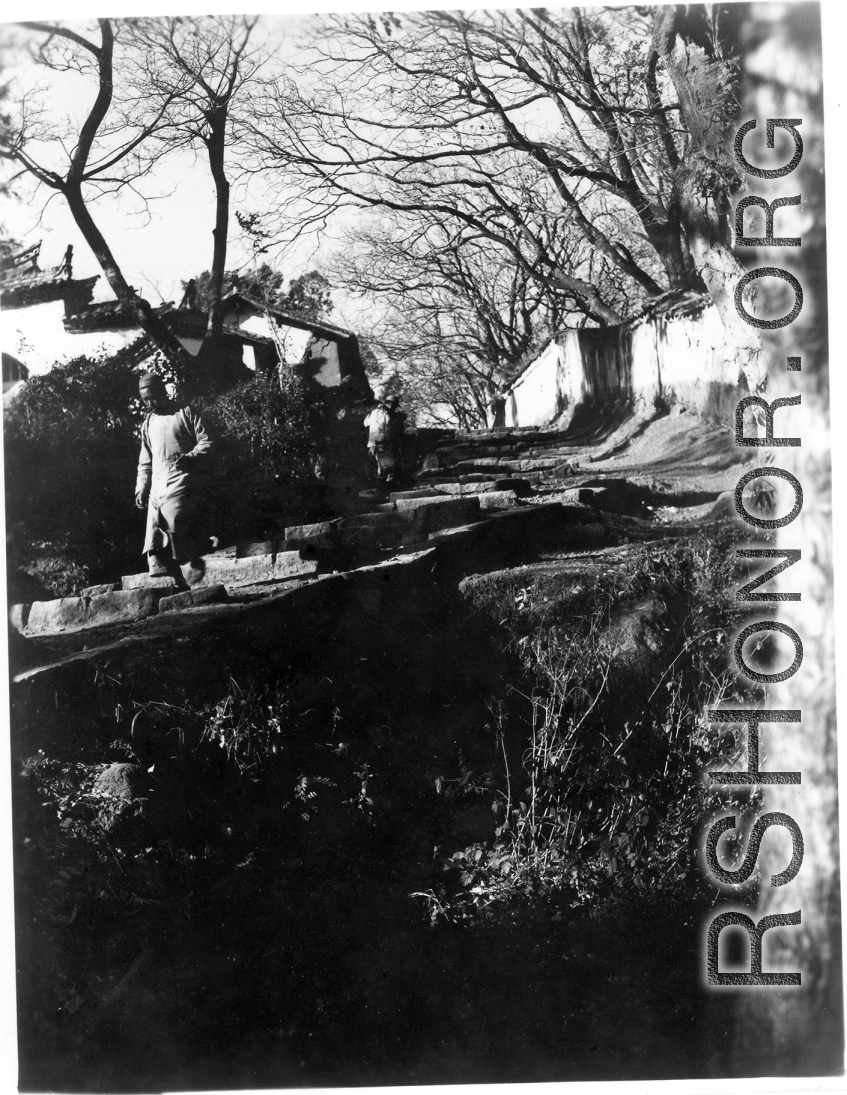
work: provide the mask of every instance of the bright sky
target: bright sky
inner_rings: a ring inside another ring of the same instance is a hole
[[[208,167],[201,153],[184,152],[168,157],[156,166],[155,176],[145,185],[159,196],[145,204],[130,191],[98,199],[91,210],[128,280],[155,304],[167,299],[179,303],[182,282],[211,266],[214,191]],[[0,235],[13,237],[26,246],[42,240],[40,266],[59,265],[68,243],[74,244],[74,277],[101,276],[95,288],[95,299],[113,298],[96,260],[84,242],[62,198],[44,187],[23,199],[5,199],[0,214]],[[25,42],[29,33],[7,24],[0,26],[0,46],[6,47],[5,67],[14,80],[13,90],[35,86],[45,88],[44,99],[56,110],[57,118],[84,118],[96,92],[92,79],[75,73],[54,74],[29,62],[23,50],[14,45]],[[337,242],[337,233],[304,239],[274,261],[289,279],[316,267]],[[305,20],[267,16],[264,24],[278,46],[276,56],[282,60],[301,54]],[[231,212],[261,208],[262,181],[241,183],[236,180],[238,164],[231,157],[229,166],[232,185]],[[235,217],[231,215],[228,267],[239,268],[250,261],[249,251],[242,246]],[[337,298],[335,319],[342,324],[355,317],[355,305]]]

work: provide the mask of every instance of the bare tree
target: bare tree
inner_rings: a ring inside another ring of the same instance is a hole
[[[227,152],[235,140],[238,121],[233,110],[261,66],[263,56],[253,39],[259,18],[242,16],[214,16],[197,18],[172,17],[127,20],[131,92],[126,101],[126,116],[139,119],[142,126],[162,114],[170,124],[150,134],[164,149],[203,148],[215,187],[215,214],[213,231],[213,251],[208,288],[208,311],[207,342],[215,343],[222,331],[221,304],[226,267],[231,187],[227,167]]]
[[[566,297],[510,261],[501,249],[484,240],[467,240],[449,231],[449,226],[419,218],[388,222],[384,218],[350,233],[330,267],[334,283],[369,303],[363,333],[387,369],[395,370],[404,384],[404,403],[431,416],[435,405],[450,409],[462,426],[488,426],[492,404],[536,349],[554,332],[585,317],[573,313]],[[581,237],[565,232],[561,240],[550,234],[545,244],[561,263],[577,268],[585,265],[587,248]],[[557,227],[555,220],[548,226],[552,233]]]
[[[37,93],[25,94],[19,101],[17,118],[0,127],[0,156],[16,166],[12,181],[26,175],[62,195],[116,297],[125,303],[158,347],[185,372],[192,362],[168,327],[128,283],[107,240],[95,221],[92,209],[97,197],[127,188],[141,194],[141,183],[151,183],[156,164],[165,156],[182,149],[202,147],[206,153],[216,195],[206,348],[220,336],[222,326],[221,301],[227,250],[230,186],[225,160],[233,135],[233,104],[259,69],[261,57],[250,41],[258,19],[235,17],[209,17],[192,19],[97,20],[100,42],[65,24],[22,23],[39,36],[33,51],[35,61],[57,72],[72,71],[91,78],[97,89],[95,101],[78,133],[51,120]],[[70,147],[64,166],[53,166],[40,156],[43,150]]]
[[[525,273],[565,294],[593,323],[618,323],[622,317],[593,279],[558,262],[544,246],[543,227],[551,218],[566,220],[605,262],[615,266],[633,287],[632,296],[655,295],[670,286],[703,287],[688,249],[671,179],[689,141],[668,93],[669,83],[650,53],[649,16],[642,11],[586,13],[541,11],[474,13],[431,12],[405,15],[329,17],[318,49],[322,59],[305,72],[282,78],[253,118],[252,143],[261,165],[301,181],[301,202],[292,210],[292,234],[303,230],[304,222],[323,223],[335,210],[350,204],[449,220],[462,233],[479,236],[500,247]]]
[[[157,111],[150,112],[142,125],[126,127],[115,122],[114,100],[116,35],[113,20],[101,19],[97,21],[99,41],[60,23],[27,22],[22,25],[40,36],[34,50],[35,61],[56,72],[73,71],[91,78],[97,89],[94,101],[77,133],[60,127],[33,95],[25,94],[19,101],[16,116],[5,119],[0,132],[0,157],[13,166],[10,186],[25,175],[63,197],[81,233],[98,262],[112,291],[130,310],[137,321],[168,359],[186,369],[191,360],[166,325],[159,321],[149,305],[127,281],[112,250],[92,214],[91,205],[96,196],[126,187],[134,187],[149,172],[155,160],[146,155],[150,138],[167,127],[168,100],[161,102]],[[59,145],[65,162],[52,164],[42,150]]]

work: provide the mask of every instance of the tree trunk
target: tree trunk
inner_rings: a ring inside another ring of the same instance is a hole
[[[645,225],[643,217],[642,222],[649,241],[657,252],[666,273],[670,289],[692,289],[701,291],[705,289],[704,281],[695,264],[677,216],[671,216],[665,224],[654,222]]]
[[[214,246],[209,285],[209,307],[206,340],[214,345],[222,335],[223,317],[221,304],[225,272],[229,218],[230,187],[225,170],[227,110],[225,104],[210,116],[210,133],[207,143],[209,163],[215,187],[216,197],[215,225],[213,231]]]
[[[139,297],[134,287],[128,284],[110,248],[91,215],[79,185],[70,184],[62,191],[77,226],[98,262],[110,287],[119,301],[129,306],[143,331],[179,372],[187,378],[192,375],[193,359],[166,325],[154,316],[148,302]]]
[[[732,64],[710,52],[697,42],[709,40],[709,33],[698,34],[694,41],[695,21],[700,18],[707,33],[705,12],[687,12],[680,5],[653,9],[653,47],[667,68],[679,100],[682,119],[692,139],[687,155],[676,171],[675,186],[681,221],[693,263],[719,313],[729,341],[735,349],[750,392],[762,389],[766,376],[761,339],[756,330],[737,314],[733,291],[745,272],[732,250],[727,217],[731,198],[743,184],[732,157],[731,146],[737,80]]]

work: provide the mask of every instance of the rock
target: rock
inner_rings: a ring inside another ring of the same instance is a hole
[[[151,589],[158,590],[175,591],[177,587],[176,580],[170,576],[152,576],[146,573],[124,576],[121,580],[122,590]]]
[[[121,587],[120,583],[104,583],[88,587],[82,590],[81,597],[89,597],[118,591]]]
[[[71,628],[78,628],[85,625],[88,615],[88,598],[74,597],[45,601],[35,601],[31,606],[26,628],[26,634],[41,634],[61,631]]]
[[[421,470],[427,472],[436,471],[440,468],[441,464],[440,458],[434,453],[430,453],[424,458]]]
[[[123,841],[137,837],[148,801],[145,770],[141,765],[128,763],[114,763],[102,771],[94,781],[91,793],[97,804],[98,822],[106,832]]]
[[[658,663],[666,654],[669,643],[670,633],[665,626],[667,611],[664,601],[658,597],[652,597],[642,601],[624,606],[617,610],[601,633],[598,648],[598,655],[601,659],[608,657],[614,670],[643,676],[647,680]]]
[[[117,801],[130,801],[146,790],[145,770],[139,764],[116,762],[103,769],[95,779],[91,793],[99,797],[113,799]]]
[[[179,593],[172,596],[164,597],[160,600],[158,608],[159,613],[179,611],[209,604],[223,603],[229,600],[229,595],[224,584],[217,583],[209,586],[204,586]]]

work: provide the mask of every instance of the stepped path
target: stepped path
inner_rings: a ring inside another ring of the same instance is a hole
[[[80,596],[11,607],[13,671],[24,676],[67,658],[84,657],[115,644],[166,636],[267,611],[274,605],[296,620],[297,611],[309,611],[338,587],[361,590],[365,601],[385,581],[416,582],[432,572],[464,574],[527,563],[546,550],[568,553],[607,550],[628,542],[643,542],[669,533],[675,524],[689,524],[729,510],[721,496],[738,481],[740,460],[728,428],[680,413],[647,419],[632,418],[604,439],[589,430],[516,429],[442,432],[422,456],[419,452],[408,488],[386,496],[376,490],[362,492],[360,511],[321,522],[288,526],[282,539],[239,544],[205,555],[180,588],[174,579],[135,574],[84,590]]]

